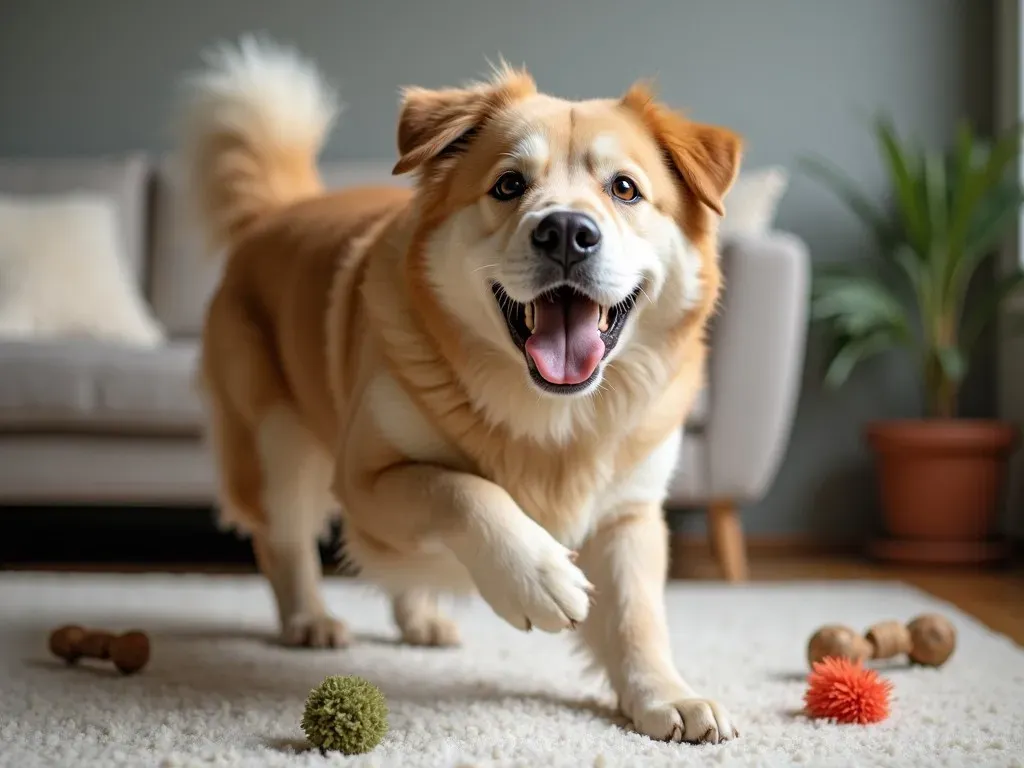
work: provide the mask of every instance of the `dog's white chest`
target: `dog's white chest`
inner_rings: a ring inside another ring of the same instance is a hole
[[[394,377],[386,373],[380,373],[374,379],[367,389],[367,402],[377,426],[391,445],[411,460],[426,462],[436,462],[455,467],[460,467],[465,464],[465,459],[460,453],[425,416]]]
[[[628,473],[616,478],[599,494],[594,497],[580,512],[569,530],[562,532],[563,545],[577,547],[601,525],[612,521],[622,514],[627,514],[634,505],[662,504],[667,496],[669,486],[677,469],[682,440],[682,431],[675,431]]]

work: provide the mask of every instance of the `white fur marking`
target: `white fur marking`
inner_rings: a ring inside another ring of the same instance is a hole
[[[396,380],[390,374],[382,373],[376,376],[368,388],[368,404],[375,422],[387,440],[398,450],[410,459],[423,462],[442,462],[450,466],[457,467],[464,465],[465,461],[461,455],[426,418]]]
[[[597,166],[603,165],[614,161],[620,153],[620,146],[616,137],[610,134],[599,134],[593,141],[591,147],[591,156]]]
[[[682,430],[674,430],[671,434],[626,476],[617,483],[603,496],[597,514],[599,518],[612,512],[621,505],[631,503],[662,503],[667,493],[668,487],[677,469],[682,443]]]
[[[525,163],[542,166],[546,164],[550,157],[550,148],[547,139],[539,133],[532,133],[517,143],[511,153],[513,157]]]

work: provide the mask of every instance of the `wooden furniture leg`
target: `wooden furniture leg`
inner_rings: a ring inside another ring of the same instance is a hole
[[[748,569],[746,547],[738,510],[730,501],[718,501],[711,504],[708,511],[708,529],[711,548],[725,579],[730,582],[742,582],[748,579]]]

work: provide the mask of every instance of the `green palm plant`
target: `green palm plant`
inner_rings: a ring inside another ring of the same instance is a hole
[[[860,362],[887,350],[900,349],[911,354],[919,370],[929,417],[950,418],[957,416],[957,397],[969,365],[971,352],[984,331],[997,316],[1000,303],[1024,281],[1020,270],[1000,279],[975,301],[968,304],[968,289],[987,260],[993,256],[1018,215],[1024,199],[1015,164],[1020,152],[1020,130],[1015,130],[993,142],[983,140],[964,124],[959,128],[953,147],[943,151],[923,151],[911,142],[900,139],[888,118],[877,119],[874,132],[894,199],[891,211],[878,206],[835,166],[822,158],[804,158],[800,163],[806,173],[829,186],[873,233],[878,257],[856,265],[822,266],[816,269],[812,286],[811,321],[825,328],[831,342],[825,384],[838,388]]]

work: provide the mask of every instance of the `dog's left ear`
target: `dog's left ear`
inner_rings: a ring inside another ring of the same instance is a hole
[[[502,107],[536,93],[535,82],[526,72],[503,66],[498,69],[490,82],[467,87],[436,90],[409,88],[404,90],[398,126],[398,145],[399,157],[392,174],[402,174],[457,152],[490,115]]]
[[[740,167],[743,143],[739,135],[726,128],[691,121],[656,101],[651,88],[646,84],[641,83],[633,86],[622,98],[622,105],[636,113],[655,137],[687,186],[701,201],[720,216],[724,215],[724,198],[734,182]]]

